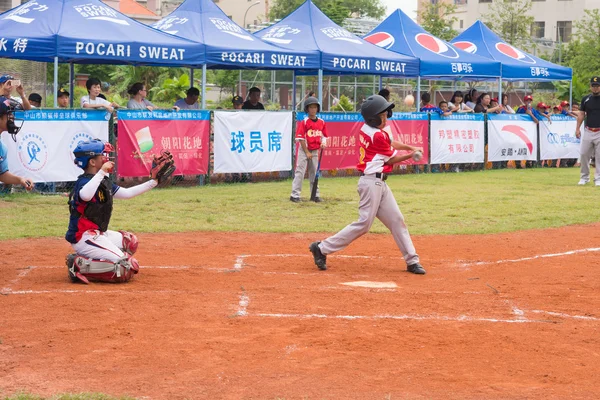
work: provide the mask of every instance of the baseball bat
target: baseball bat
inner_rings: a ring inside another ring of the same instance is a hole
[[[323,151],[323,149],[321,149],[319,155],[317,169],[316,171],[310,198],[311,201],[315,201],[317,192],[319,176],[320,174],[320,167]]]

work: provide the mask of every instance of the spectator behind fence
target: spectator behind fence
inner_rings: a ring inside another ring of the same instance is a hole
[[[477,103],[474,110],[475,113],[501,113],[501,106],[497,105],[495,107],[491,107],[491,103],[492,99],[488,93],[482,93],[477,100]]]
[[[115,102],[112,103],[104,98],[100,97],[101,87],[101,83],[99,79],[95,78],[91,78],[86,81],[86,87],[88,92],[88,96],[82,96],[80,103],[82,108],[100,109],[104,109],[112,113],[118,106]]]
[[[232,101],[233,109],[237,110],[241,110],[244,102],[241,96],[237,95],[235,95],[234,97],[233,95]]]
[[[448,105],[450,111],[454,113],[462,113],[473,112],[473,109],[465,104],[463,94],[461,91],[455,91]]]
[[[42,104],[42,97],[40,94],[36,93],[31,93],[28,98],[29,101],[33,109],[34,108],[40,108]]]
[[[442,116],[450,116],[452,113],[448,111],[444,112],[440,108],[430,104],[431,99],[431,95],[426,92],[421,95],[422,108],[421,106],[420,110],[421,112],[436,113],[437,113]]]
[[[128,94],[132,96],[130,100],[128,101],[127,106],[128,109],[146,109],[152,111],[157,107],[147,99],[146,100],[147,92],[145,85],[141,82],[135,82],[128,91]]]
[[[264,105],[260,102],[261,90],[257,87],[252,87],[249,91],[249,99],[243,103],[242,108],[244,110],[265,110]]]
[[[177,110],[181,109],[186,110],[199,110],[200,108],[198,101],[200,93],[198,88],[190,87],[186,92],[186,97],[182,99],[177,100],[174,105],[174,108]]]
[[[69,108],[70,104],[69,99],[70,101],[70,93],[66,90],[62,88],[57,92],[57,103],[60,109],[61,108]]]
[[[473,88],[469,90],[465,96],[464,100],[466,105],[470,108],[474,110],[475,108],[478,97],[478,93],[477,89]]]
[[[509,97],[508,94],[504,93],[502,96],[502,113],[509,114],[514,114],[515,112],[513,108],[508,104]]]
[[[390,96],[390,91],[386,88],[382,89],[381,89],[378,94],[383,97],[389,102]]]
[[[17,101],[21,104],[24,110],[29,110],[32,108],[25,94],[23,86],[20,80],[16,79],[11,75],[6,74],[1,76],[0,77],[0,96]],[[20,97],[20,100],[12,97],[12,93],[15,88]]]

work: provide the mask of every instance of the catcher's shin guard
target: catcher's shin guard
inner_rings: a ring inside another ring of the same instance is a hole
[[[136,259],[132,257],[124,257],[115,263],[110,261],[90,259],[74,254],[67,255],[67,263],[69,276],[72,282],[82,282],[87,284],[91,281],[108,282],[118,283],[122,282],[126,282],[139,272],[139,265]]]
[[[138,245],[138,240],[136,235],[130,232],[129,232],[121,230],[119,232],[121,233],[123,237],[122,246],[123,251],[128,254],[132,256],[137,251]]]

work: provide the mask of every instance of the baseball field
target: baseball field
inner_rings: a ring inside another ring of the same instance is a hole
[[[427,274],[422,277],[405,272],[406,266],[387,229],[377,221],[370,232],[343,251],[328,257],[328,271],[318,271],[307,246],[341,229],[357,217],[356,178],[326,178],[321,181],[322,204],[307,202],[308,184],[305,180],[302,204],[290,203],[291,181],[156,189],[130,201],[116,201],[110,228],[131,230],[139,235],[141,272],[126,284],[71,284],[63,260],[71,248],[63,238],[69,216],[65,197],[18,194],[0,198],[0,398],[28,400],[42,398],[81,400],[117,398],[156,399],[591,399],[600,398],[600,238],[600,187],[576,185],[580,175],[575,168],[540,169],[392,176],[387,181],[400,206]]]

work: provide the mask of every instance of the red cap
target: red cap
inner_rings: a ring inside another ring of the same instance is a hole
[[[494,102],[498,103],[498,98],[492,98],[491,101],[495,101]]]
[[[568,106],[571,104],[567,101],[565,100],[561,102],[560,105],[561,107]]]
[[[545,103],[541,102],[540,102],[537,104],[537,108],[545,108],[545,109],[549,108]]]
[[[560,105],[557,105],[553,106],[553,109],[559,109],[557,110],[561,111],[561,106]]]
[[[524,101],[532,101],[533,99],[531,95],[527,95],[524,97]]]

